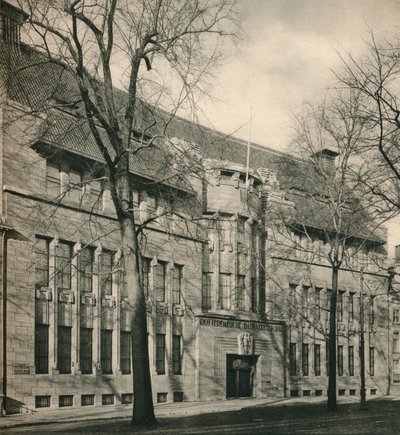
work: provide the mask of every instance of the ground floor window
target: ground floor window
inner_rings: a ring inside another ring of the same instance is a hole
[[[162,375],[160,374],[165,374],[165,334],[156,334],[156,368],[157,374]]]
[[[374,347],[370,347],[369,350],[369,372],[370,376],[374,376],[375,367],[374,358]]]
[[[120,369],[122,374],[131,374],[131,335],[130,331],[121,331],[120,336]]]
[[[101,368],[103,374],[112,374],[112,336],[113,330],[102,330],[101,333]]]
[[[343,376],[343,346],[341,345],[339,345],[337,350],[338,368],[338,376]]]
[[[49,358],[49,325],[37,324],[35,326],[35,370],[36,374],[48,374]]]
[[[173,347],[172,351],[173,369],[173,374],[180,375],[182,372],[182,363],[181,358],[182,360],[181,351],[181,336],[179,335],[173,335],[172,347]]]
[[[58,362],[58,369],[60,374],[71,374],[71,327],[62,326],[58,326],[58,344],[57,348]]]
[[[83,374],[92,374],[92,362],[93,347],[92,340],[93,330],[90,328],[81,328],[80,333],[80,369]]]
[[[296,351],[296,343],[290,343],[289,354],[289,361],[290,375],[295,376],[297,373]]]
[[[308,376],[309,374],[309,346],[307,343],[303,343],[302,346],[302,372],[303,376]]]
[[[348,350],[348,354],[349,372],[349,376],[354,376],[354,346],[349,346]]]
[[[321,348],[320,344],[315,344],[314,347],[314,372],[315,376],[320,376],[321,374]]]

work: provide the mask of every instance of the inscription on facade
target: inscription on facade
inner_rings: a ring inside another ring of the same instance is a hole
[[[29,364],[23,363],[14,363],[13,367],[14,371],[14,374],[30,374],[30,368]]]
[[[237,320],[221,319],[217,319],[200,317],[199,321],[201,326],[219,327],[240,329],[257,331],[279,332],[283,332],[283,325],[276,325],[254,322],[241,321]]]

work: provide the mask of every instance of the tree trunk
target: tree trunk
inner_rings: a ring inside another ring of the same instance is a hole
[[[328,365],[329,369],[328,386],[328,392],[327,411],[337,411],[337,402],[336,379],[336,332],[337,328],[336,321],[337,297],[338,289],[338,282],[339,266],[335,263],[332,269],[332,290],[330,302],[330,314],[328,343],[329,353],[329,358]]]
[[[114,204],[116,208],[121,235],[121,247],[124,258],[127,290],[131,316],[130,320],[132,341],[131,347],[133,378],[133,412],[132,425],[152,425],[156,423],[154,412],[148,350],[147,316],[143,283],[141,276],[141,255],[138,237],[136,232],[132,200],[132,190],[129,177],[129,164],[128,155],[123,155],[112,178],[116,182],[111,190]]]

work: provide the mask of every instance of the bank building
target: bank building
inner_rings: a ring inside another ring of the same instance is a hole
[[[144,230],[143,245],[144,266],[143,279],[147,300],[150,366],[155,402],[219,400],[242,397],[322,396],[327,394],[327,352],[328,306],[331,284],[331,269],[324,256],[325,242],[318,222],[307,222],[307,236],[294,226],[285,230],[291,241],[290,249],[276,241],[270,211],[279,209],[290,215],[306,198],[301,185],[288,180],[294,157],[253,143],[243,141],[176,117],[166,130],[171,143],[188,150],[188,156],[201,166],[204,176],[183,181],[158,182],[173,165],[166,167],[164,150],[145,150],[131,165],[136,223],[149,222]],[[121,267],[118,227],[102,161],[75,98],[78,92],[74,81],[61,67],[46,63],[42,54],[20,41],[18,27],[26,15],[20,10],[2,1],[0,27],[3,50],[1,68],[2,95],[0,140],[1,284],[1,370],[3,407],[8,413],[64,407],[109,406],[133,402],[129,310],[126,301],[127,291]],[[338,395],[359,395],[360,263],[364,264],[365,296],[370,301],[365,318],[366,379],[367,395],[380,395],[395,390],[400,379],[398,337],[400,323],[396,303],[388,297],[388,272],[377,265],[385,256],[385,234],[363,235],[364,248],[340,272],[338,303]],[[335,164],[335,151],[324,149],[316,156],[328,166]],[[165,213],[174,201],[174,212]],[[359,241],[355,235],[353,244],[355,250]]]

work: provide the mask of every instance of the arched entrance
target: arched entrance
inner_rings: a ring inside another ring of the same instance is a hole
[[[250,355],[227,354],[227,367],[226,390],[226,397],[228,398],[253,397],[254,375],[258,356]]]

